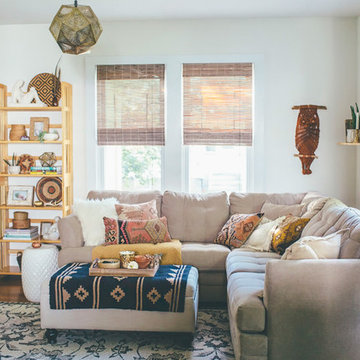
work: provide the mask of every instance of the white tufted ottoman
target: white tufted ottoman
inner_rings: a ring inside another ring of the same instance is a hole
[[[41,285],[44,280],[49,279],[54,272],[58,270],[58,250],[56,246],[52,245],[43,245],[39,248],[35,248],[29,247],[24,250],[22,258],[22,285],[25,296],[29,301],[36,302],[40,302]]]
[[[77,329],[100,330],[141,331],[164,332],[176,332],[195,333],[198,308],[199,291],[198,284],[198,270],[193,266],[189,273],[185,294],[185,305],[184,312],[143,311],[124,309],[81,309],[59,310],[50,308],[49,287],[49,279],[43,282],[41,289],[41,328],[47,329],[45,335],[50,343],[56,342],[57,329]]]

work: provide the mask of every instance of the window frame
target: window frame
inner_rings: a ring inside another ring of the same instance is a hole
[[[187,192],[189,188],[189,172],[188,165],[189,153],[188,146],[182,144],[183,105],[182,100],[183,95],[182,64],[187,63],[212,63],[249,62],[253,63],[253,147],[247,147],[247,192],[265,191],[264,184],[264,110],[264,58],[262,54],[250,55],[204,55],[182,56],[118,56],[112,57],[92,56],[86,57],[86,99],[85,103],[86,107],[85,115],[87,120],[86,125],[86,141],[87,157],[86,161],[87,173],[87,191],[94,189],[103,189],[104,181],[103,177],[104,155],[103,148],[96,145],[96,65],[125,64],[165,64],[165,102],[164,106],[165,116],[165,145],[161,151],[161,191],[167,190]]]

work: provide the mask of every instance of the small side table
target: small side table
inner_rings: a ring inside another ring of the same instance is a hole
[[[24,250],[22,258],[22,285],[25,297],[32,302],[40,302],[40,290],[42,282],[47,279],[50,278],[53,273],[58,270],[58,250],[56,246],[52,245],[43,245],[39,248],[35,248],[29,247]]]

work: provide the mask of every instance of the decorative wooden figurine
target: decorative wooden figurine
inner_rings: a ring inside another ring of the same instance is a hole
[[[319,117],[317,113],[317,109],[328,109],[324,106],[312,105],[302,105],[298,106],[293,106],[292,109],[295,110],[300,110],[297,121],[296,131],[295,138],[296,147],[300,154],[293,155],[300,158],[302,165],[302,172],[304,175],[313,173],[311,172],[310,167],[313,161],[317,156],[315,155],[315,151],[318,147],[320,130],[319,127]]]

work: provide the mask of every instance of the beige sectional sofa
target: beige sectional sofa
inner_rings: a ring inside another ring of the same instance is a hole
[[[283,360],[301,359],[352,360],[359,359],[360,347],[360,211],[346,206],[336,199],[328,199],[323,208],[309,222],[303,230],[303,235],[323,236],[344,228],[350,228],[343,240],[339,260],[279,260],[280,256],[271,252],[258,252],[241,249],[231,250],[224,246],[212,243],[217,234],[230,215],[237,213],[248,214],[260,211],[265,201],[275,204],[293,205],[301,203],[306,194],[287,194],[233,193],[228,197],[225,192],[202,195],[178,193],[166,191],[162,194],[156,191],[140,193],[103,191],[90,191],[88,199],[116,198],[122,203],[139,203],[156,199],[159,214],[167,217],[170,235],[182,242],[182,263],[197,266],[199,273],[200,301],[227,301],[232,340],[236,359],[249,360]],[[59,224],[62,246],[59,256],[59,266],[71,262],[90,262],[92,248],[84,246],[81,225],[76,216],[72,215],[61,220]]]

